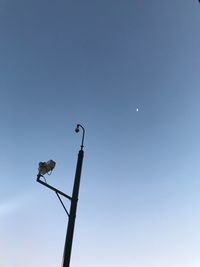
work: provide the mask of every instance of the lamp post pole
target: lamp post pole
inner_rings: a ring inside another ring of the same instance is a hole
[[[64,209],[68,216],[68,224],[66,237],[63,256],[62,265],[62,267],[68,267],[70,266],[70,262],[72,246],[74,230],[76,214],[78,199],[80,183],[82,166],[84,154],[83,147],[84,142],[85,130],[83,126],[79,124],[77,124],[77,126],[75,130],[77,134],[82,128],[82,136],[81,147],[79,151],[78,156],[75,175],[72,196],[70,196],[61,191],[54,187],[48,184],[44,176],[47,173],[51,172],[54,168],[56,163],[52,160],[50,160],[47,162],[40,162],[39,165],[39,169],[38,167],[39,172],[37,176],[37,182],[38,182],[48,188],[55,192]],[[70,210],[70,212],[68,212],[61,198],[60,199],[60,195],[64,196],[66,198],[71,201]],[[42,176],[43,180],[40,180]]]
[[[76,214],[78,199],[80,183],[82,166],[84,154],[83,147],[84,140],[85,130],[80,124],[78,124],[75,132],[79,132],[79,128],[81,128],[83,132],[82,138],[81,147],[79,151],[78,156],[76,168],[74,183],[72,196],[70,210],[69,214],[69,218],[67,230],[65,243],[63,256],[62,267],[69,267],[70,265],[71,254],[73,238],[75,222]]]

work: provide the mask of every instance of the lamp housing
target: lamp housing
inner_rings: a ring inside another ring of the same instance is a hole
[[[40,175],[45,175],[45,174],[50,172],[55,168],[56,162],[52,160],[50,160],[46,162],[39,162],[39,165],[38,170]]]

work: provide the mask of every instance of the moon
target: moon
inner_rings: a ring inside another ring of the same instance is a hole
[[[140,111],[139,110],[139,108],[136,108],[136,112]]]

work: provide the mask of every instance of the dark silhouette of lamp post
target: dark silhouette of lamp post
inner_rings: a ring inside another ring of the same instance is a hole
[[[82,131],[82,139],[77,161],[74,183],[72,195],[71,197],[67,195],[61,191],[52,186],[48,184],[47,184],[46,180],[43,175],[50,172],[54,169],[56,163],[55,162],[51,160],[47,162],[40,162],[39,165],[39,172],[37,176],[37,182],[38,182],[45,186],[54,191],[59,199],[69,218],[64,249],[62,265],[62,267],[68,267],[70,266],[70,262],[72,246],[74,230],[76,214],[78,199],[80,183],[82,166],[84,154],[83,148],[84,146],[84,142],[85,130],[83,126],[79,124],[77,124],[75,131],[78,133],[81,127]],[[65,197],[71,201],[70,209],[69,213],[67,210],[64,205],[61,198],[60,199],[60,195],[64,196]],[[41,180],[41,176],[45,180],[43,181]]]

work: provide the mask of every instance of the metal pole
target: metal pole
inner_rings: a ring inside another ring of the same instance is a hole
[[[74,230],[76,214],[78,199],[80,183],[82,166],[84,154],[83,148],[84,132],[84,128],[80,125],[76,125],[79,126],[83,129],[83,134],[81,148],[79,151],[78,156],[76,169],[74,183],[73,191],[72,195],[71,204],[70,208],[68,225],[67,230],[66,238],[65,243],[63,256],[62,267],[68,267],[70,266],[70,262],[72,246]]]

